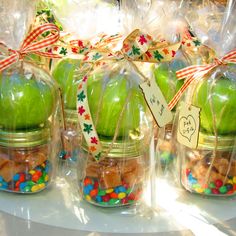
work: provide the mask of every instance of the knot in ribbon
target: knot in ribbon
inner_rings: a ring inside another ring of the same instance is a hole
[[[177,103],[184,92],[192,82],[200,79],[216,68],[223,65],[227,65],[231,63],[236,64],[236,48],[221,58],[220,59],[216,58],[214,60],[212,63],[203,65],[196,65],[187,67],[176,72],[177,77],[179,80],[182,79],[186,78],[186,80],[182,86],[168,105],[170,109],[173,109],[174,107]]]
[[[7,68],[11,65],[23,59],[25,55],[30,54],[30,53],[35,54],[46,57],[53,58],[61,58],[61,56],[47,52],[42,52],[39,50],[45,49],[49,46],[50,46],[56,42],[57,42],[60,36],[60,31],[59,29],[56,25],[48,23],[50,24],[45,24],[40,26],[36,28],[28,34],[21,45],[19,50],[9,49],[8,50],[8,56],[0,61],[0,71],[1,71]],[[45,33],[49,33],[47,36],[42,39],[38,39],[40,35],[41,36]]]

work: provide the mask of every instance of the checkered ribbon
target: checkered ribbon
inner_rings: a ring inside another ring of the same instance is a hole
[[[182,79],[187,78],[183,85],[173,98],[168,105],[170,109],[173,109],[174,107],[177,103],[184,92],[192,82],[200,79],[217,67],[223,65],[227,65],[231,63],[236,64],[236,49],[235,49],[230,52],[220,59],[215,58],[213,62],[214,63],[203,65],[196,65],[187,67],[176,72],[176,74],[178,79]]]
[[[61,56],[59,55],[47,52],[41,52],[40,50],[44,49],[50,46],[56,42],[59,39],[60,35],[60,31],[58,27],[56,25],[52,24],[45,24],[36,28],[28,34],[24,41],[23,42],[19,50],[9,49],[8,50],[9,56],[2,60],[0,60],[0,71],[1,71],[7,68],[18,61],[23,59],[24,56],[31,53],[46,57],[53,58],[61,58]],[[38,39],[40,35],[41,36],[45,33],[49,33],[47,36],[42,39]]]

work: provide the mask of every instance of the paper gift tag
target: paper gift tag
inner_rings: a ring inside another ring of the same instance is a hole
[[[188,147],[192,148],[196,148],[198,144],[199,126],[199,122],[200,108],[190,105],[192,106],[186,105],[188,104],[183,103],[180,110],[178,122],[178,126],[177,137],[178,142]]]
[[[148,82],[143,82],[145,83],[140,84],[140,86],[143,91],[145,98],[150,109],[159,127],[162,127],[171,122],[173,117],[171,112],[168,107],[168,105],[160,89],[157,85],[155,81],[153,79]]]

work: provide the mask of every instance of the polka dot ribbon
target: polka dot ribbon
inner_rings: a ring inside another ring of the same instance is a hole
[[[220,59],[215,58],[215,59],[212,64],[190,66],[186,68],[180,70],[176,72],[177,77],[178,79],[182,79],[186,78],[186,80],[180,89],[173,98],[168,105],[168,106],[171,110],[177,103],[183,94],[186,89],[190,86],[193,81],[201,79],[203,77],[217,67],[223,65],[227,65],[231,63],[236,64],[236,49],[235,49],[230,52]]]
[[[152,62],[156,62],[171,61],[174,57],[181,44],[181,43],[170,45],[166,42],[157,42],[153,41],[151,36],[144,34],[137,29],[127,36],[123,42],[123,46],[121,50],[116,52],[111,51],[109,48],[103,47],[103,50],[92,50],[85,54],[83,60],[86,62],[95,62],[102,60],[126,60],[133,61]],[[92,120],[87,98],[87,81],[88,77],[86,75],[78,86],[77,99],[77,105],[79,121],[84,137],[87,143],[88,149],[97,162],[101,159],[102,150],[102,146],[99,140],[99,138]],[[108,43],[109,41],[107,37]]]
[[[60,36],[60,31],[59,29],[56,25],[48,23],[50,24],[45,24],[40,26],[36,28],[28,34],[21,45],[19,50],[9,49],[8,50],[8,56],[0,61],[0,71],[1,71],[7,68],[18,61],[23,59],[24,56],[28,54],[35,54],[46,57],[53,58],[61,58],[61,56],[57,54],[50,53],[45,51],[46,48],[52,45],[56,42],[57,42]],[[39,38],[45,33],[49,34],[41,39],[39,39]],[[45,50],[43,51],[39,51],[43,49]],[[3,44],[0,45],[3,46]]]

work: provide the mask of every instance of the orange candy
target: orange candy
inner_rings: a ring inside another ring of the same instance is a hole
[[[92,184],[92,180],[89,178],[85,178],[84,181],[84,186],[86,186],[90,184]]]
[[[97,196],[98,192],[98,189],[92,189],[90,192],[90,196],[93,197]]]

